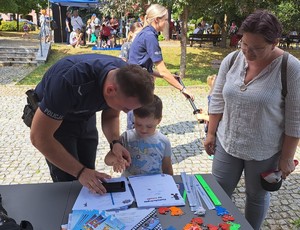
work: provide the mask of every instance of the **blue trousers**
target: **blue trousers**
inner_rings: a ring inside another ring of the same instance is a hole
[[[250,160],[248,161],[237,158],[230,155],[224,150],[217,138],[216,145],[216,149],[215,154],[213,159],[212,172],[214,176],[229,197],[231,197],[233,192],[237,185],[240,179],[243,172],[244,172],[245,184],[246,201],[245,208],[245,216],[247,220],[254,229],[255,230],[259,230],[266,216],[269,207],[270,199],[270,194],[262,188],[260,181],[260,174],[264,172],[269,171],[273,169],[277,169],[280,152],[276,154],[269,159],[261,161]]]
[[[96,152],[98,144],[98,132],[96,126],[96,114],[89,119],[90,120],[84,121],[80,121],[72,122],[64,120],[54,135],[55,139],[59,141],[70,154],[85,166],[91,169],[95,169]],[[46,159],[48,165],[53,182],[72,181],[77,179],[75,177],[63,171],[51,163]]]

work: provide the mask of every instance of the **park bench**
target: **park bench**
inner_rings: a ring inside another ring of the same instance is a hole
[[[222,38],[221,34],[191,34],[189,35],[190,47],[192,47],[194,42],[199,42],[200,44],[200,48],[201,46],[201,44],[205,42],[214,42],[218,43],[220,42]]]
[[[292,44],[296,44],[296,48],[299,49],[300,35],[300,34],[298,35],[290,35],[281,37],[279,41],[279,47],[284,48],[290,48]]]

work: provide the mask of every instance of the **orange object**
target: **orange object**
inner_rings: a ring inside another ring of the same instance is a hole
[[[230,230],[231,225],[227,223],[220,223],[219,226],[222,230]]]
[[[173,206],[174,207],[170,207],[169,209],[171,212],[171,216],[180,216],[184,214],[184,213],[180,208]]]
[[[224,222],[233,221],[235,220],[233,216],[231,215],[226,214],[222,216],[222,219]]]
[[[158,210],[159,214],[163,214],[164,216],[168,211],[169,213],[170,209],[166,207],[162,207],[158,208]]]
[[[189,223],[185,225],[183,229],[184,230],[202,230],[202,229],[199,225],[195,224],[193,224]]]
[[[219,228],[220,227],[210,224],[208,224],[207,227],[209,230],[218,230]]]
[[[198,225],[202,225],[203,223],[203,219],[199,217],[195,217],[197,218],[193,218],[191,221],[191,223],[198,224]]]

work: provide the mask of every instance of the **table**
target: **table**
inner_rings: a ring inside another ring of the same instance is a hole
[[[73,205],[82,187],[78,181],[72,182],[65,182],[41,184],[0,185],[0,191],[2,198],[3,207],[7,210],[9,216],[15,219],[18,224],[22,220],[28,220],[33,224],[34,230],[59,230],[61,225],[62,224],[66,224],[68,220],[68,214],[71,213]],[[235,218],[235,222],[241,224],[241,230],[250,230],[252,228],[230,199],[215,180],[211,174],[201,174],[222,203],[222,207],[226,208]],[[190,210],[187,204],[185,207],[181,207],[185,214],[185,215],[176,217],[168,215],[162,215],[158,214],[163,228],[167,228],[171,225],[177,229],[181,229],[186,224],[195,216]],[[215,210],[207,210],[204,219],[205,224],[211,223],[216,225],[222,222],[221,217],[218,217]],[[181,182],[181,177],[177,175],[174,178],[176,182]]]

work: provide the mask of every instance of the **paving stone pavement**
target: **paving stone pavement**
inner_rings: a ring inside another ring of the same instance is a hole
[[[21,118],[23,109],[25,102],[25,91],[33,86],[18,86],[8,80],[1,74],[2,68],[0,68],[0,75],[5,83],[0,83],[0,163],[0,184],[46,183],[52,183],[49,175],[47,166],[43,157],[31,144],[29,138],[29,130],[22,122]],[[156,94],[160,96],[164,104],[163,117],[160,127],[161,132],[167,135],[170,140],[172,145],[173,157],[172,161],[175,175],[181,172],[192,173],[211,173],[211,166],[212,162],[204,152],[203,147],[199,138],[202,134],[203,127],[197,123],[190,105],[177,90],[170,87],[156,87]],[[298,167],[294,173],[284,182],[280,190],[271,194],[271,205],[262,230],[296,229],[292,222],[300,218],[300,167]],[[109,148],[107,143],[104,138],[103,134],[99,131],[99,144],[96,165],[97,170],[107,173],[113,176],[118,176],[119,174],[113,172],[111,168],[104,165],[103,159]],[[245,201],[244,181],[242,179],[234,193],[233,200],[237,207],[243,212]],[[206,108],[206,87],[189,87],[196,97],[195,103],[199,107]],[[126,123],[126,116],[122,113],[121,120],[121,128],[125,131]],[[297,150],[296,158],[300,161],[300,149]],[[13,73],[19,73],[17,68]],[[101,116],[100,112],[97,116]]]

